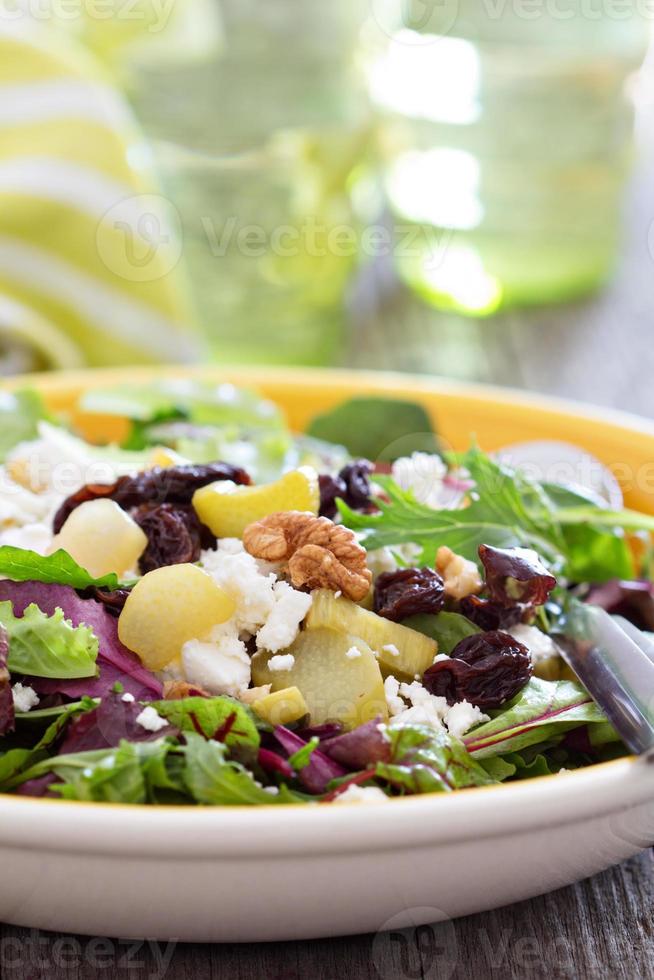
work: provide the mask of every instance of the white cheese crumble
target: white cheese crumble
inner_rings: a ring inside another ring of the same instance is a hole
[[[387,796],[379,787],[362,787],[355,784],[352,784],[343,792],[333,799],[333,803],[349,803],[353,802],[362,803],[368,803],[385,802],[389,800]]]
[[[238,635],[256,636],[257,649],[264,649],[273,653],[290,646],[297,636],[300,625],[311,607],[312,599],[311,594],[299,592],[286,582],[277,580],[275,572],[269,570],[270,566],[258,561],[245,551],[242,542],[237,539],[222,539],[216,551],[204,551],[201,556],[202,565],[217,583],[235,602],[236,610],[229,624]]]
[[[337,599],[341,597],[342,597],[342,590],[337,590],[334,594],[334,598]]]
[[[445,722],[451,735],[460,738],[472,728],[479,724],[490,720],[488,716],[482,713],[479,707],[470,704],[465,700],[449,708],[445,716]]]
[[[251,661],[245,645],[229,622],[213,628],[208,640],[191,640],[183,645],[181,659],[186,680],[212,694],[237,696],[240,692],[248,687],[251,679]]]
[[[135,699],[134,695],[128,692],[126,692],[121,696],[121,701],[125,702],[126,703],[131,703],[135,701]]]
[[[274,656],[268,660],[268,667],[270,671],[275,672],[287,671],[292,669],[295,663],[295,657],[291,654],[284,655],[278,655]]]
[[[356,646],[352,646],[347,650],[345,655],[347,659],[353,660],[361,657],[361,652]]]
[[[536,627],[524,624],[519,624],[512,627],[508,632],[517,640],[528,648],[531,656],[532,663],[536,664],[540,661],[545,660],[558,655],[558,650],[555,644],[549,636]]]
[[[168,724],[167,720],[159,715],[155,708],[151,706],[146,706],[136,718],[136,723],[146,730],[155,733],[166,727]]]
[[[401,457],[394,462],[392,468],[392,478],[402,489],[411,491],[419,502],[434,509],[453,508],[459,506],[465,493],[460,482],[447,480],[448,468],[440,456],[421,452],[415,452],[409,457]]]
[[[400,657],[400,652],[395,644],[390,643],[383,646],[381,650],[388,653],[394,657]]]
[[[19,683],[15,683],[12,688],[12,692],[14,707],[16,712],[23,713],[29,712],[32,708],[37,706],[40,700],[33,688]]]
[[[384,681],[384,687],[386,700],[390,715],[394,716],[398,715],[405,710],[406,706],[404,701],[399,696],[400,682],[390,674]]]

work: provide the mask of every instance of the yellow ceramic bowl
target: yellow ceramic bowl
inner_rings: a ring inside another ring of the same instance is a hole
[[[592,874],[654,843],[654,766],[629,758],[556,776],[458,793],[400,799],[379,804],[305,807],[222,808],[109,806],[0,796],[0,861],[5,871],[0,888],[0,920],[35,927],[93,934],[204,941],[282,940],[393,929],[474,912],[532,896]],[[320,371],[199,369],[196,376],[253,385],[284,407],[292,425],[300,430],[313,415],[356,393],[373,393],[420,400],[433,415],[445,440],[458,450],[466,447],[472,432],[487,451],[524,439],[560,439],[578,444],[614,470],[630,506],[654,513],[654,425],[630,416],[499,390],[407,376]],[[168,371],[138,370],[84,372],[14,379],[5,386],[34,385],[53,409],[71,410],[79,394],[88,388],[125,381],[144,383]],[[76,418],[89,437],[100,439],[121,435],[114,420]]]

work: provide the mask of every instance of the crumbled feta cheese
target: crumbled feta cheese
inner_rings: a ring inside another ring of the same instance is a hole
[[[268,660],[268,669],[273,672],[278,672],[291,670],[295,663],[295,658],[291,653],[286,655],[278,655],[274,656]]]
[[[230,624],[224,624],[213,629],[208,640],[202,641],[196,639],[186,642],[182,648],[182,662],[185,678],[189,683],[202,688],[212,694],[238,696],[239,692],[247,688],[251,678],[251,662],[246,647]]]
[[[246,704],[251,705],[267,696],[271,693],[272,686],[271,684],[267,684],[256,687],[249,688],[240,692],[238,696],[241,701]]]
[[[532,663],[536,664],[540,661],[545,660],[558,655],[558,650],[552,639],[546,634],[536,627],[524,624],[519,624],[512,627],[508,632],[517,640],[528,648],[531,656]]]
[[[234,539],[222,539],[216,551],[204,551],[201,556],[202,565],[220,587],[232,597],[237,608],[229,624],[239,633],[257,637],[257,648],[274,653],[291,645],[298,633],[300,624],[308,612],[312,602],[311,594],[296,591],[288,583],[277,580],[274,571],[268,571],[265,566],[246,552],[241,541]]]
[[[134,695],[128,692],[127,692],[122,695],[121,700],[126,703],[131,703],[135,701],[135,699]]]
[[[397,715],[404,711],[406,706],[404,701],[399,696],[399,692],[400,682],[390,674],[384,681],[384,687],[386,700],[391,717]]]
[[[273,653],[285,649],[291,645],[298,635],[300,625],[306,616],[312,604],[312,595],[294,590],[288,583],[277,581],[273,586],[273,592],[275,603],[265,623],[258,633],[256,639],[257,649],[262,649]]]
[[[167,720],[159,715],[155,708],[151,706],[146,706],[140,713],[136,719],[137,724],[148,731],[156,733],[168,725]]]
[[[446,465],[439,455],[415,451],[410,457],[402,457],[393,462],[392,471],[393,480],[404,490],[410,490],[419,502],[434,509],[453,508],[459,506],[465,493],[465,488],[460,481],[448,481],[448,471]]]
[[[54,537],[51,528],[44,523],[37,522],[18,527],[8,527],[0,532],[0,545],[8,545],[19,548],[33,551],[44,556],[48,554]]]
[[[351,660],[356,659],[361,657],[361,651],[355,646],[351,646],[346,652],[346,657]]]
[[[369,568],[375,578],[384,573],[391,573],[397,571],[399,566],[395,556],[389,547],[383,547],[378,549],[374,549],[367,552],[367,557],[366,561]]]
[[[400,657],[400,652],[396,645],[391,643],[392,644],[387,644],[382,647],[383,651],[388,653],[394,657]]]
[[[440,653],[435,656],[433,660],[433,664],[434,664],[447,660],[451,659],[449,655]]]
[[[279,788],[276,786],[271,786],[273,785],[264,787],[263,786],[264,792],[268,793],[273,796],[275,796],[279,794]]]
[[[352,783],[346,790],[334,798],[333,803],[349,803],[353,802],[360,803],[368,803],[385,802],[389,800],[387,796],[379,787],[362,787]]]
[[[421,724],[430,726],[438,729],[442,728],[442,722],[448,707],[447,702],[445,698],[433,696],[417,680],[410,684],[402,683],[399,687],[399,694],[411,705],[395,715],[390,723],[394,726],[412,724]]]
[[[20,683],[15,683],[12,688],[12,694],[15,711],[22,713],[28,712],[39,704],[40,699],[34,689]]]
[[[488,716],[482,713],[479,707],[470,704],[465,700],[450,707],[445,716],[445,723],[451,735],[459,738],[476,725],[490,720]]]

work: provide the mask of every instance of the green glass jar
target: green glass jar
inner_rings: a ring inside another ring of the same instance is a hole
[[[640,3],[621,0],[514,0],[510,4],[473,0],[375,0],[363,55],[370,89],[382,126],[383,180],[395,222],[415,226],[414,247],[396,252],[397,267],[403,279],[435,306],[474,315],[487,315],[502,307],[561,301],[590,292],[605,282],[614,265],[619,246],[622,193],[632,155],[633,106],[627,96],[628,83],[645,56],[651,26]]]

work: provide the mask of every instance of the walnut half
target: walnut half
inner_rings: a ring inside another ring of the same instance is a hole
[[[461,599],[469,595],[478,593],[481,589],[483,584],[476,564],[456,554],[449,547],[441,546],[438,550],[436,558],[436,568],[443,578],[446,594],[455,599]]]
[[[352,531],[325,518],[298,511],[273,513],[246,528],[243,538],[244,547],[254,557],[273,562],[287,562],[292,585],[297,588],[305,587],[311,590],[323,588],[340,591],[355,602],[367,596],[372,580],[372,574],[366,564],[366,552],[358,543]]]

